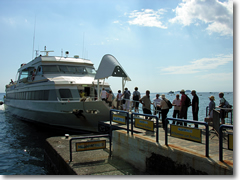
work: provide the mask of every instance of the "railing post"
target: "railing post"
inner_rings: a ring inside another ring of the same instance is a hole
[[[222,146],[223,148],[222,141],[222,132],[223,126],[222,124],[219,128],[219,161],[223,161],[223,156],[222,158],[223,154],[223,150],[221,149],[223,149]]]
[[[233,128],[232,124],[230,127],[230,125],[226,125],[222,124],[219,128],[219,161],[223,161],[223,139],[222,141],[223,138],[222,131],[224,127],[227,128],[233,129]]]
[[[209,126],[206,122],[205,124],[206,132],[206,136],[205,134],[206,138],[206,157],[209,157]]]
[[[156,140],[158,144],[159,140],[159,126],[158,128],[159,123],[158,120],[159,122],[157,115],[156,117]]]
[[[72,139],[70,139],[69,144],[70,154],[70,158],[69,162],[72,162],[72,144],[71,143]]]
[[[166,120],[165,125],[164,129],[165,127],[165,145],[168,146],[168,131],[167,133],[168,129],[167,131],[167,125],[168,119],[171,119],[169,118],[164,119]]]
[[[133,112],[131,115],[131,135],[133,135]]]

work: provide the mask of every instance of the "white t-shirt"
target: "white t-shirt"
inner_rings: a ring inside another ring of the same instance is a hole
[[[176,100],[178,99],[174,99],[172,103],[173,104],[177,105],[178,106],[174,106],[174,110],[180,110],[181,106],[180,108],[180,103],[181,99]]]
[[[155,108],[156,106],[161,104],[161,99],[157,98],[159,99],[155,98],[153,101]]]
[[[118,101],[122,101],[121,100],[122,93],[118,93],[117,95],[118,99]]]
[[[101,94],[101,98],[104,99],[105,98],[106,100],[107,92],[104,90],[102,90]]]

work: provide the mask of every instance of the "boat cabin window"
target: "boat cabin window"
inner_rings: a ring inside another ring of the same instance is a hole
[[[28,77],[28,70],[23,70],[20,75],[20,80]]]
[[[49,65],[45,66],[42,66],[42,69],[43,73],[58,73],[59,71],[57,66],[55,65]]]
[[[93,68],[86,67],[86,69],[88,73],[88,74],[92,74],[95,75],[96,73],[95,69]]]
[[[40,66],[38,66],[37,70],[37,74],[40,75],[42,74],[42,67]]]
[[[57,74],[59,73],[74,74],[84,74],[95,75],[96,73],[95,69],[92,67],[76,66],[59,65],[43,65],[42,68],[42,72],[45,74],[50,74],[48,73],[53,74],[53,73]]]
[[[60,71],[64,73],[67,73],[68,71],[68,70],[67,66],[60,65],[58,66]]]
[[[60,97],[63,98],[72,98],[72,95],[70,89],[59,89]]]

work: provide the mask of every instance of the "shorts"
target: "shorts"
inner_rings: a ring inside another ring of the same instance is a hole
[[[144,114],[152,114],[151,110],[144,108],[143,111]]]

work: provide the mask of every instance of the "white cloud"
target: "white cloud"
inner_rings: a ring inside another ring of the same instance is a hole
[[[163,25],[163,23],[159,20],[161,19],[161,15],[165,13],[163,12],[166,12],[166,10],[162,9],[155,11],[151,9],[143,9],[140,11],[134,10],[134,11],[130,13],[129,18],[134,19],[127,22],[131,25],[137,25],[151,27],[156,27],[160,28],[167,29],[167,27]]]
[[[165,68],[161,68],[161,71],[165,74],[193,74],[205,70],[215,69],[219,66],[223,65],[232,61],[233,61],[233,55],[231,54],[229,55],[220,55],[216,57],[212,58],[204,58],[190,62],[190,64],[189,65],[177,66],[170,66]]]
[[[231,72],[229,73],[213,73],[197,76],[199,79],[205,79],[209,81],[213,81],[214,82],[219,81],[223,82],[224,81],[233,81],[233,73]]]
[[[184,1],[178,5],[173,11],[177,13],[175,18],[169,20],[170,22],[183,24],[184,26],[188,26],[192,23],[196,25],[200,22],[202,22],[208,25],[209,26],[205,29],[211,34],[215,32],[220,34],[221,35],[233,35],[233,1],[229,0],[223,3],[217,0],[181,0]]]

